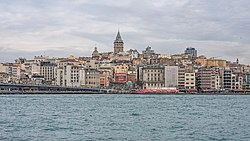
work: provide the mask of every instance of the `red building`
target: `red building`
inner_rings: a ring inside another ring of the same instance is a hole
[[[127,81],[127,77],[126,73],[115,73],[115,82],[126,82]]]

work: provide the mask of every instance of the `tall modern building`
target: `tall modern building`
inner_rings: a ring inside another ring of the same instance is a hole
[[[185,53],[186,54],[191,54],[192,56],[192,57],[196,58],[197,56],[197,50],[195,48],[190,47],[186,48]]]
[[[120,52],[123,52],[124,50],[124,43],[121,37],[119,30],[118,31],[116,38],[114,42],[114,54],[116,54]]]

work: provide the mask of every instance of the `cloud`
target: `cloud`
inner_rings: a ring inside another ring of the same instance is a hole
[[[240,0],[236,1],[230,0],[212,0],[208,1],[204,0],[157,0],[159,1],[149,0],[142,1],[136,0],[129,0],[125,1],[119,0],[105,0],[101,1],[85,0],[62,0],[58,1],[44,0],[12,0],[10,1],[0,0],[0,56],[5,55],[5,60],[9,61],[14,60],[18,52],[23,52],[24,57],[29,57],[33,55],[25,55],[25,51],[31,53],[47,52],[52,55],[55,50],[59,52],[61,56],[71,54],[82,55],[90,55],[95,45],[97,45],[100,51],[113,51],[113,42],[118,28],[120,28],[121,33],[124,40],[126,49],[135,48],[142,51],[148,45],[152,46],[156,51],[167,54],[174,53],[180,53],[184,51],[185,47],[190,46],[197,48],[200,54],[204,54],[210,56],[221,56],[227,59],[232,60],[239,58],[247,64],[249,59],[248,54],[250,50],[250,33],[248,29],[250,29],[250,1],[246,0]],[[7,55],[16,52],[16,55]]]

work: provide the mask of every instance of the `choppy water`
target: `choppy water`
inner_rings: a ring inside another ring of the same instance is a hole
[[[202,140],[206,141],[211,140],[241,140],[250,141],[250,96],[246,95],[187,95],[93,95],[2,95],[0,98],[0,140],[86,140],[90,141],[103,140],[117,141],[126,140],[186,140]]]

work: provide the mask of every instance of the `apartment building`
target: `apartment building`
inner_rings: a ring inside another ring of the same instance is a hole
[[[142,67],[142,78],[143,88],[147,89],[154,88],[161,88],[165,86],[165,77],[164,73],[165,73],[164,71],[165,67],[160,65],[149,65]]]

